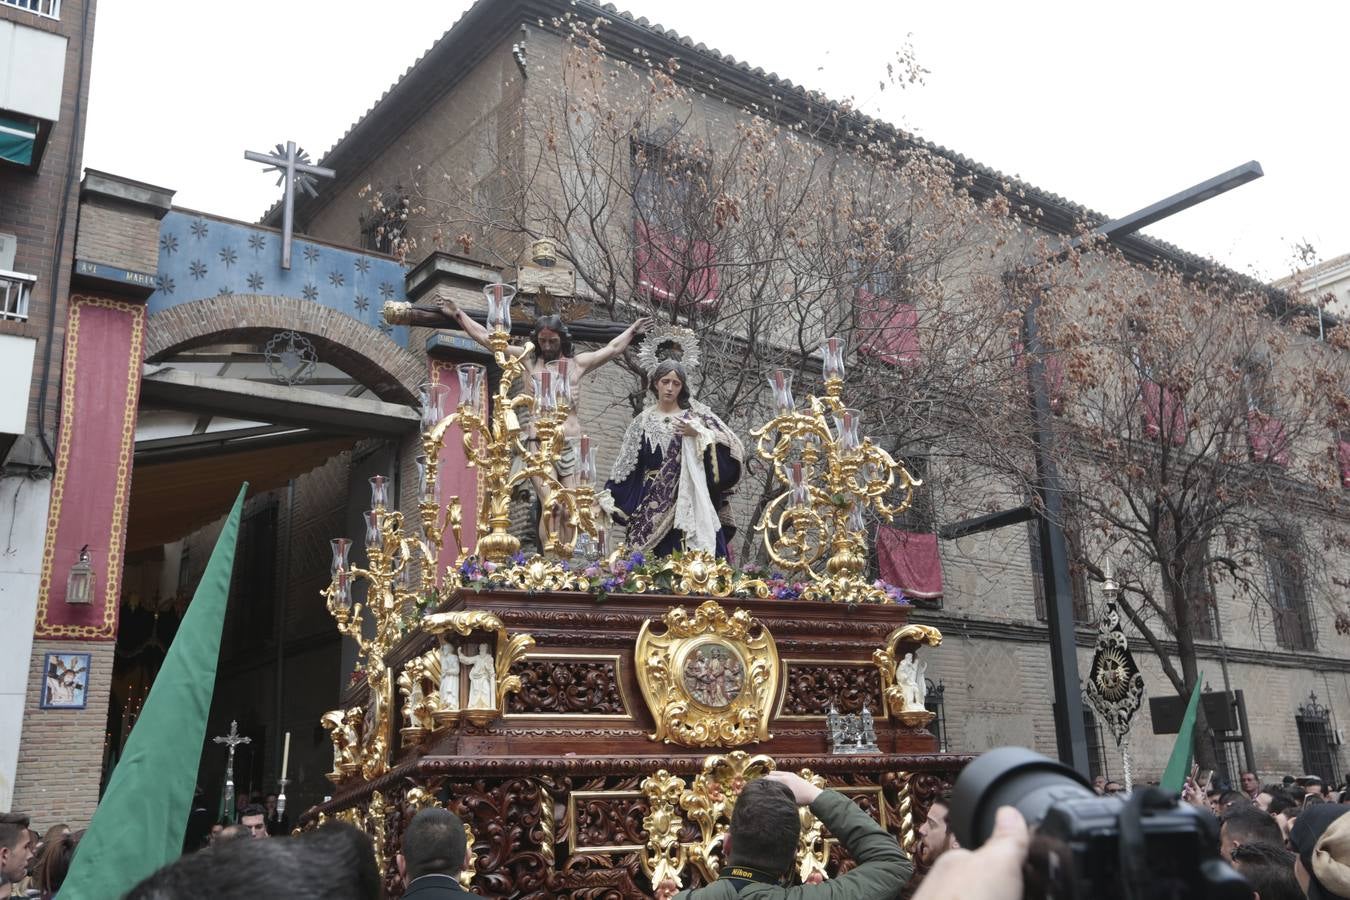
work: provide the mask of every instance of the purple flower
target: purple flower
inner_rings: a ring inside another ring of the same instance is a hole
[[[613,592],[621,588],[624,583],[624,579],[619,577],[608,577],[602,581],[600,586],[603,591],[608,592]]]
[[[592,563],[585,568],[582,573],[586,578],[594,578],[600,576],[600,570],[598,565]]]
[[[512,556],[511,561],[513,565],[522,565],[526,562],[526,558],[523,552],[518,551],[517,553]]]
[[[645,555],[640,551],[634,551],[629,558],[631,567],[641,566],[645,564]]]
[[[497,565],[494,561],[489,561],[483,564],[484,571],[489,574],[493,573],[497,569]]]

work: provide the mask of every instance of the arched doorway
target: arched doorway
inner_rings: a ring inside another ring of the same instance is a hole
[[[130,496],[121,608],[108,721],[105,779],[136,717],[214,545],[224,515],[243,480],[251,483],[238,543],[201,777],[210,809],[217,810],[226,754],[209,741],[236,721],[250,741],[236,752],[235,780],[241,795],[274,791],[282,735],[291,732],[289,808],[303,809],[327,793],[328,741],[318,725],[319,714],[336,703],[351,663],[318,594],[328,579],[327,539],[360,533],[361,514],[368,506],[367,476],[380,471],[391,479],[395,499],[413,463],[410,443],[417,432],[416,385],[425,378],[426,363],[378,331],[328,307],[292,298],[227,295],[174,306],[149,317]]]

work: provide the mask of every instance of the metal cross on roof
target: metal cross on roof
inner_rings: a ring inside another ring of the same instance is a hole
[[[295,191],[297,187],[313,197],[318,195],[315,186],[315,177],[335,178],[335,170],[311,164],[307,153],[292,141],[288,141],[284,146],[277,144],[273,155],[246,150],[244,155],[247,160],[264,163],[270,167],[265,171],[276,171],[281,173],[277,183],[285,186],[283,211],[282,268],[290,270]]]

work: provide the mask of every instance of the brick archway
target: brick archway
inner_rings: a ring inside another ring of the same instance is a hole
[[[295,330],[313,341],[321,359],[345,371],[385,401],[402,404],[415,403],[417,385],[426,379],[426,364],[376,329],[333,309],[307,300],[267,295],[224,295],[186,303],[150,315],[146,324],[145,359],[151,363],[171,353],[217,343],[261,340],[279,331]]]

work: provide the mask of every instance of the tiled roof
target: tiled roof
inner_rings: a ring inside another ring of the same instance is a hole
[[[821,114],[838,113],[861,129],[872,129],[881,137],[894,137],[913,147],[924,149],[950,161],[960,173],[969,174],[992,190],[1004,186],[1055,221],[1066,231],[1081,221],[1096,226],[1111,218],[1059,195],[1016,179],[948,148],[900,130],[889,123],[853,111],[815,91],[809,90],[773,73],[767,72],[643,17],[637,17],[609,3],[600,4],[586,0],[477,0],[325,154],[320,164],[335,166],[360,128],[371,126],[402,93],[413,93],[420,79],[435,82],[434,58],[451,57],[449,46],[481,21],[490,27],[491,17],[514,22],[532,22],[572,14],[587,21],[600,17],[641,30],[653,42],[672,42],[687,51],[679,56],[685,72],[697,67],[696,57],[705,60],[705,70],[728,66],[738,72],[764,95],[764,101],[792,96]],[[1239,285],[1257,289],[1267,288],[1260,281],[1169,243],[1137,234],[1116,240],[1117,245],[1136,258],[1167,261],[1186,270],[1214,272]],[[264,221],[279,214],[279,202],[263,216]]]

